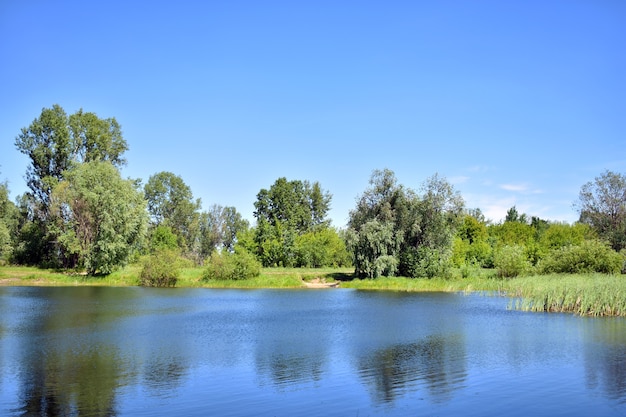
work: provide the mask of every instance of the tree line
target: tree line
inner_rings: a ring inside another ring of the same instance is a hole
[[[259,190],[254,205],[255,225],[250,225],[235,208],[215,204],[205,211],[181,177],[169,172],[156,172],[144,184],[139,180],[123,179],[119,170],[127,163],[124,156],[129,147],[115,118],[101,119],[95,114],[80,110],[70,116],[58,105],[43,109],[40,115],[15,138],[16,149],[29,157],[25,178],[29,190],[14,203],[10,201],[7,183],[0,184],[0,262],[82,270],[92,275],[106,274],[142,256],[151,256],[153,267],[165,268],[174,259],[184,259],[190,264],[208,264],[206,278],[224,277],[232,279],[256,273],[261,266],[308,267],[353,266],[358,277],[394,276],[421,277],[448,276],[454,268],[495,267],[502,276],[511,276],[526,272],[618,272],[622,270],[626,240],[626,177],[608,170],[582,187],[576,207],[581,217],[575,224],[548,221],[521,213],[513,206],[502,223],[493,224],[477,209],[467,209],[461,196],[445,178],[434,174],[416,191],[399,184],[393,172],[387,169],[373,171],[367,188],[358,198],[345,229],[335,229],[328,218],[332,195],[317,182],[279,178],[268,188]],[[156,275],[156,269],[145,268],[147,276]]]

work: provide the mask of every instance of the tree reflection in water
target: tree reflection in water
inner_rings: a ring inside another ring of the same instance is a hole
[[[464,348],[461,338],[448,339],[436,335],[432,335],[423,340],[415,343],[401,344],[377,350],[366,356],[361,356],[358,362],[359,374],[372,389],[372,395],[375,403],[391,403],[401,394],[408,391],[418,391],[422,385],[426,387],[434,402],[443,402],[449,400],[455,390],[462,388],[466,376]]]

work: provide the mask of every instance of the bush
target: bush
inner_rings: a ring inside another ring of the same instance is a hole
[[[498,277],[513,277],[524,274],[526,272],[530,269],[530,265],[527,259],[524,246],[518,245],[506,245],[494,252],[494,266],[497,270]]]
[[[154,254],[147,257],[144,263],[140,276],[140,285],[154,287],[174,287],[180,275],[180,261],[178,252],[173,250],[157,250]]]
[[[595,272],[599,273],[612,274],[620,273],[622,269],[624,260],[622,256],[611,248],[607,243],[597,240],[587,240],[578,245],[571,245],[550,251],[539,264],[539,271],[544,274],[555,273],[591,273]]]
[[[203,280],[238,280],[254,278],[260,275],[261,269],[261,264],[252,254],[241,248],[236,248],[235,253],[225,252],[220,253],[213,252],[207,263],[208,263],[203,275]]]
[[[450,276],[452,265],[453,267],[451,253],[422,246],[418,248],[410,248],[402,253],[401,258],[401,266],[400,273],[404,276],[415,278],[429,278],[440,277],[445,278]]]

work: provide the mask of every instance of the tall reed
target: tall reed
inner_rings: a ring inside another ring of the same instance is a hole
[[[507,283],[506,288],[507,294],[518,299],[515,303],[516,308],[527,311],[564,312],[592,316],[626,316],[626,278],[618,275],[590,274],[576,274],[574,275],[549,275],[518,278]]]

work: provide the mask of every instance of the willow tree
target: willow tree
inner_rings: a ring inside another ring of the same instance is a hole
[[[353,256],[356,274],[360,276],[375,277],[382,274],[391,275],[397,274],[413,277],[423,276],[430,277],[444,273],[450,262],[453,239],[462,216],[463,202],[461,197],[445,179],[437,175],[430,177],[424,184],[419,194],[398,184],[394,173],[390,170],[374,170],[370,180],[370,186],[358,199],[356,208],[350,212],[348,240]]]

